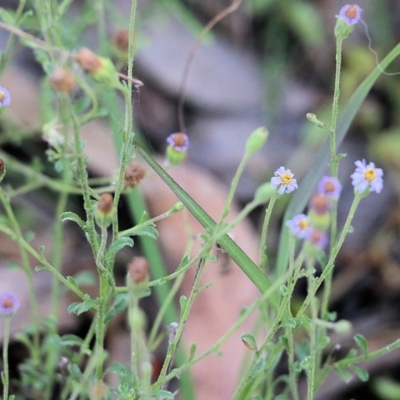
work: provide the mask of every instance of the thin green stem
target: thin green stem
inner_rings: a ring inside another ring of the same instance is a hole
[[[314,322],[318,317],[318,311],[317,298],[312,298],[310,303],[311,315],[310,326],[309,330],[310,340],[310,350],[309,363],[307,373],[307,400],[314,400],[315,385],[315,381],[316,369],[318,368],[317,361],[318,357],[317,356],[317,327]],[[314,276],[310,273],[307,274],[309,291],[314,286],[315,282]],[[308,271],[312,269],[312,260],[307,260],[307,265],[306,267]]]
[[[3,318],[4,324],[4,328],[3,333],[4,331],[3,346],[3,371],[2,375],[3,389],[3,399],[8,400],[9,386],[9,365],[8,354],[9,342],[10,332],[11,316],[4,316]]]
[[[346,236],[349,231],[350,225],[353,218],[356,210],[363,196],[363,195],[355,191],[355,196],[348,215],[347,219],[337,242],[333,248],[327,263],[320,277],[316,281],[312,289],[308,293],[307,298],[306,298],[297,315],[298,319],[302,316],[306,310],[311,300],[315,295],[318,289],[325,280],[327,276],[331,273],[334,267],[334,262],[342,246]]]
[[[76,285],[72,284],[57,270],[46,260],[44,256],[32,248],[30,244],[25,241],[22,237],[14,232],[10,229],[0,224],[0,231],[4,232],[10,238],[24,248],[29,253],[33,256],[42,264],[45,269],[49,271],[53,274],[66,286],[73,292],[82,299],[84,299],[84,294]]]
[[[267,233],[270,219],[272,212],[273,207],[279,195],[275,194],[271,199],[266,210],[263,224],[261,233],[260,246],[260,253],[259,257],[260,263],[260,270],[264,270],[267,265],[268,259],[266,249],[267,251]]]
[[[181,312],[181,319],[175,335],[171,342],[170,341],[168,350],[163,366],[156,383],[153,385],[155,390],[160,390],[164,383],[164,378],[170,370],[173,358],[174,357],[183,332],[185,326],[191,310],[195,299],[199,293],[200,282],[201,280],[205,265],[205,260],[203,257],[199,262],[198,268],[196,272],[191,292],[186,302],[185,307]],[[204,249],[204,254],[208,254],[211,249],[209,244],[208,247]]]
[[[332,107],[331,126],[330,138],[331,156],[331,168],[332,176],[337,177],[338,171],[337,172],[338,164],[338,159],[336,153],[336,128],[338,116],[340,89],[341,62],[342,64],[342,40],[337,38],[336,43],[336,67],[335,76],[334,91]]]
[[[31,265],[29,260],[28,253],[24,247],[20,242],[18,242],[21,258],[21,266],[26,275],[28,281],[29,295],[31,305],[32,321],[35,328],[34,330],[33,337],[32,358],[37,362],[39,362],[40,347],[39,338],[39,327],[40,323],[39,318],[38,299],[37,301],[36,290]],[[23,235],[19,224],[10,204],[10,201],[5,194],[2,188],[0,188],[0,201],[3,205],[12,230],[9,230],[15,238],[16,237],[23,241]]]

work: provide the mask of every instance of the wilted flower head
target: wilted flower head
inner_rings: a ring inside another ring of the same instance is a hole
[[[307,237],[306,238],[307,242],[311,244],[316,248],[322,250],[327,245],[328,241],[328,237],[326,233],[317,229],[313,227],[308,233]]]
[[[184,133],[178,132],[180,133],[173,133],[167,137],[167,141],[168,145],[166,150],[167,164],[176,165],[184,161],[186,157],[189,146],[189,140],[188,136]]]
[[[9,106],[11,102],[11,97],[9,92],[6,88],[0,87],[0,108],[2,107]]]
[[[294,174],[292,173],[290,169],[286,169],[282,166],[277,170],[276,170],[274,174],[275,176],[271,178],[271,185],[275,188],[279,188],[277,192],[281,195],[285,193],[290,193],[298,188],[297,180],[293,178]]]
[[[325,196],[330,198],[337,199],[339,198],[341,192],[342,186],[338,180],[337,178],[329,176],[323,176],[318,185],[318,193]]]
[[[299,238],[303,238],[307,237],[312,229],[309,219],[306,215],[302,214],[299,214],[292,219],[287,221],[286,225],[290,230],[293,235],[299,237]]]
[[[339,14],[340,16],[347,25],[354,25],[358,23],[360,21],[361,17],[361,9],[358,5],[354,4],[350,5],[346,5],[342,7]]]
[[[312,196],[309,203],[310,210],[315,213],[321,215],[331,211],[331,204],[328,197],[322,194],[317,193]]]
[[[0,315],[3,316],[9,316],[15,314],[18,309],[20,305],[20,303],[17,297],[11,292],[7,292],[1,295],[0,296]]]
[[[371,161],[368,165],[365,160],[359,160],[355,162],[356,168],[355,172],[351,176],[353,185],[356,191],[360,193],[364,193],[368,188],[372,192],[380,193],[383,187],[383,170],[375,167],[375,164]]]

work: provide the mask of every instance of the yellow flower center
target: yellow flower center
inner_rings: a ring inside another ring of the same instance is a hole
[[[290,174],[286,173],[282,174],[280,178],[282,186],[283,185],[289,185],[292,181],[292,176]]]
[[[357,16],[357,7],[354,5],[350,5],[345,12],[346,17],[350,19],[355,19]]]
[[[303,219],[299,221],[298,220],[297,226],[298,224],[298,228],[302,231],[306,230],[310,225],[308,220],[304,219]]]
[[[4,100],[6,96],[5,95],[1,90],[0,93],[0,101],[3,101]]]
[[[375,181],[376,177],[375,169],[371,168],[369,168],[365,170],[364,174],[364,178],[369,182]]]

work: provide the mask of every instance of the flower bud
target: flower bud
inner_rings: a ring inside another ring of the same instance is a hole
[[[100,197],[95,210],[95,218],[98,225],[106,229],[112,222],[114,215],[113,200],[113,196],[109,193],[103,193]]]
[[[268,202],[272,196],[276,193],[276,189],[272,186],[270,182],[267,182],[258,187],[255,193],[254,200],[259,204],[264,204]]]
[[[75,80],[73,76],[67,69],[61,67],[57,67],[53,72],[50,77],[50,82],[53,87],[58,91],[64,93],[68,93],[72,91],[75,86]]]
[[[111,87],[115,87],[119,86],[119,80],[117,72],[114,66],[110,59],[101,57],[86,48],[82,48],[75,56],[75,60],[81,67],[84,71],[91,75],[94,79],[100,83],[104,84]]]
[[[312,225],[316,228],[321,231],[327,230],[330,224],[331,220],[331,203],[328,197],[321,194],[316,194],[310,199],[310,204],[308,216]]]
[[[0,161],[0,181],[1,183],[5,175],[6,171],[5,163],[1,158]]]
[[[261,148],[265,143],[267,139],[269,134],[268,130],[264,127],[260,127],[258,128],[252,132],[246,143],[246,151],[251,154],[256,152],[261,149]]]

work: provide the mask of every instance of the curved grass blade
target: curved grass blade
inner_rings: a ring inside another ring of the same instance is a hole
[[[181,186],[177,184],[169,174],[143,149],[140,145],[136,144],[140,153],[146,161],[151,167],[170,188],[204,228],[211,231],[215,228],[216,224],[214,220],[193,200]],[[261,292],[262,294],[271,287],[271,283],[257,266],[237,244],[226,234],[219,241],[220,245],[237,264]],[[278,306],[278,298],[274,296],[271,300],[272,305],[276,310]]]
[[[310,197],[330,160],[330,149],[329,136],[327,138],[317,154],[311,168],[299,186],[299,188],[295,193],[285,213],[282,225],[278,253],[276,273],[276,277],[282,276],[285,272],[288,261],[289,239],[289,233],[287,229],[284,229],[286,221],[292,218],[303,211]],[[382,72],[396,57],[400,55],[400,44],[398,44],[381,62],[365,80],[360,85],[351,97],[340,114],[338,120],[336,134],[336,141],[337,147],[341,144],[355,116],[370,90]]]

